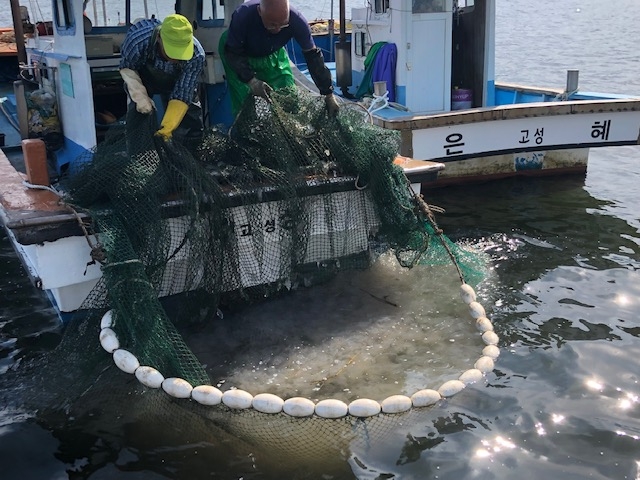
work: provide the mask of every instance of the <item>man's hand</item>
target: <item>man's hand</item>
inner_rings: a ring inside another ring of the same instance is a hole
[[[325,104],[329,117],[336,117],[339,111],[340,107],[338,102],[333,93],[325,95]]]
[[[120,73],[126,85],[129,96],[136,106],[136,110],[140,113],[144,114],[148,114],[152,112],[154,108],[154,103],[148,95],[147,91],[143,84],[139,75],[136,71],[129,69],[121,69]]]
[[[161,123],[161,128],[154,135],[161,137],[165,142],[172,138],[173,133],[180,124],[186,114],[189,107],[186,103],[176,99],[171,99],[168,103],[163,119]]]
[[[248,82],[249,88],[254,96],[263,98],[268,102],[270,102],[269,94],[274,90],[267,83],[260,80],[254,77]]]

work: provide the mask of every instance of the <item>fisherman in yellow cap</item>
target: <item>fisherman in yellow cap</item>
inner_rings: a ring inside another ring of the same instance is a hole
[[[144,114],[151,114],[155,107],[152,97],[159,93],[165,108],[165,112],[160,128],[155,134],[166,140],[174,138],[192,150],[199,144],[203,133],[202,111],[197,92],[198,82],[204,66],[205,58],[204,50],[198,40],[194,38],[192,25],[185,16],[174,14],[166,17],[162,23],[156,19],[142,19],[130,27],[121,48],[120,73],[125,83],[125,87],[131,100],[130,108],[135,107],[138,112]]]

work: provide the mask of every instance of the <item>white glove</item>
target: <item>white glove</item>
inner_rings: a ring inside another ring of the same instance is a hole
[[[120,70],[120,74],[127,86],[127,90],[131,99],[136,104],[136,109],[139,113],[146,114],[151,113],[154,108],[154,104],[147,92],[138,73],[131,69],[126,68]]]

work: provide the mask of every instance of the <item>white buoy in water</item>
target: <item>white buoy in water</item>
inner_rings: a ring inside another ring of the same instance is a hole
[[[103,316],[101,320],[101,329],[108,328],[112,327],[114,318],[113,317],[113,312],[112,310],[108,310]]]
[[[436,403],[442,399],[442,397],[438,391],[431,389],[424,389],[415,393],[411,396],[411,400],[414,407],[426,407],[432,405]]]
[[[282,411],[284,404],[284,400],[277,396],[272,394],[267,393],[263,393],[255,396],[252,401],[252,405],[254,409],[260,412],[272,414],[279,413]]]
[[[487,345],[483,350],[482,352],[483,356],[486,356],[493,359],[495,361],[499,357],[500,353],[500,352],[499,348],[495,345]]]
[[[393,395],[381,401],[382,412],[387,413],[399,413],[404,412],[410,410],[412,406],[412,402],[410,398],[406,396],[402,395]]]
[[[486,345],[497,345],[499,342],[499,338],[496,333],[492,331],[488,331],[482,334],[482,339]]]
[[[486,317],[483,316],[476,319],[476,327],[480,332],[493,331],[494,329],[492,322]]]
[[[474,367],[484,373],[488,373],[494,370],[495,365],[493,359],[487,356],[483,356],[475,362]]]
[[[251,407],[253,399],[253,396],[249,393],[245,391],[237,389],[233,389],[224,392],[222,398],[222,403],[223,403],[230,408],[235,409],[247,409]]]
[[[364,418],[374,416],[381,412],[381,405],[376,401],[369,399],[358,399],[351,402],[348,406],[348,413],[353,416],[358,417]]]
[[[140,365],[139,361],[133,354],[127,351],[122,349],[118,349],[113,352],[113,358],[116,366],[126,373],[133,374]]]
[[[315,413],[319,416],[325,418],[338,418],[346,416],[348,413],[348,408],[347,404],[341,401],[334,399],[327,399],[321,401],[316,404],[315,409]]]
[[[469,385],[481,381],[484,377],[482,371],[476,368],[465,371],[461,376],[460,374],[459,380],[465,384],[465,385]]]
[[[116,333],[110,328],[103,328],[100,332],[99,336],[99,340],[101,345],[108,353],[112,353],[120,347],[119,342]]]
[[[139,366],[135,371],[135,375],[139,382],[148,387],[153,388],[160,388],[160,387],[165,379],[163,375],[156,369],[152,367],[148,366]]]
[[[191,398],[195,401],[203,405],[211,406],[221,404],[223,394],[218,388],[208,385],[200,385],[195,387],[194,387],[191,393]]]
[[[458,393],[465,388],[465,384],[459,380],[452,380],[446,382],[438,389],[438,393],[443,397],[450,397]]]
[[[296,417],[307,417],[313,415],[315,408],[315,404],[310,400],[306,398],[300,397],[294,397],[288,399],[284,402],[283,409],[284,413],[291,416]]]
[[[190,397],[193,389],[192,385],[184,379],[174,377],[170,377],[165,379],[162,383],[162,389],[168,394],[173,397],[185,399]]]
[[[471,316],[475,319],[486,316],[486,313],[484,309],[480,303],[474,301],[469,304],[469,309]]]
[[[474,290],[470,285],[466,284],[462,284],[460,288],[460,294],[463,301],[467,305],[475,301],[476,301],[476,294]]]

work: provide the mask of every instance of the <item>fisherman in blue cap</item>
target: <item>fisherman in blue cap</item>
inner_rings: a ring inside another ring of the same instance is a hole
[[[131,100],[130,109],[134,106],[139,113],[146,114],[152,113],[155,107],[152,97],[157,93],[161,96],[165,109],[160,128],[155,134],[165,140],[175,138],[189,148],[195,148],[202,138],[203,132],[202,109],[196,92],[205,61],[205,53],[200,43],[194,38],[192,25],[186,17],[178,14],[173,14],[166,17],[162,23],[156,19],[144,19],[137,22],[129,29],[121,48],[120,72]]]
[[[330,72],[325,64],[321,50],[315,46],[308,22],[298,10],[290,6],[288,0],[249,0],[238,7],[233,14],[228,30],[222,35],[219,45],[219,51],[224,67],[231,98],[233,111],[237,114],[247,96],[251,94],[269,100],[269,92],[273,89],[280,89],[295,86],[294,80],[287,53],[284,47],[291,39],[295,39],[302,49],[311,76],[320,93],[324,98],[327,111],[330,116],[335,116],[339,110],[339,104],[333,93],[333,84]]]

